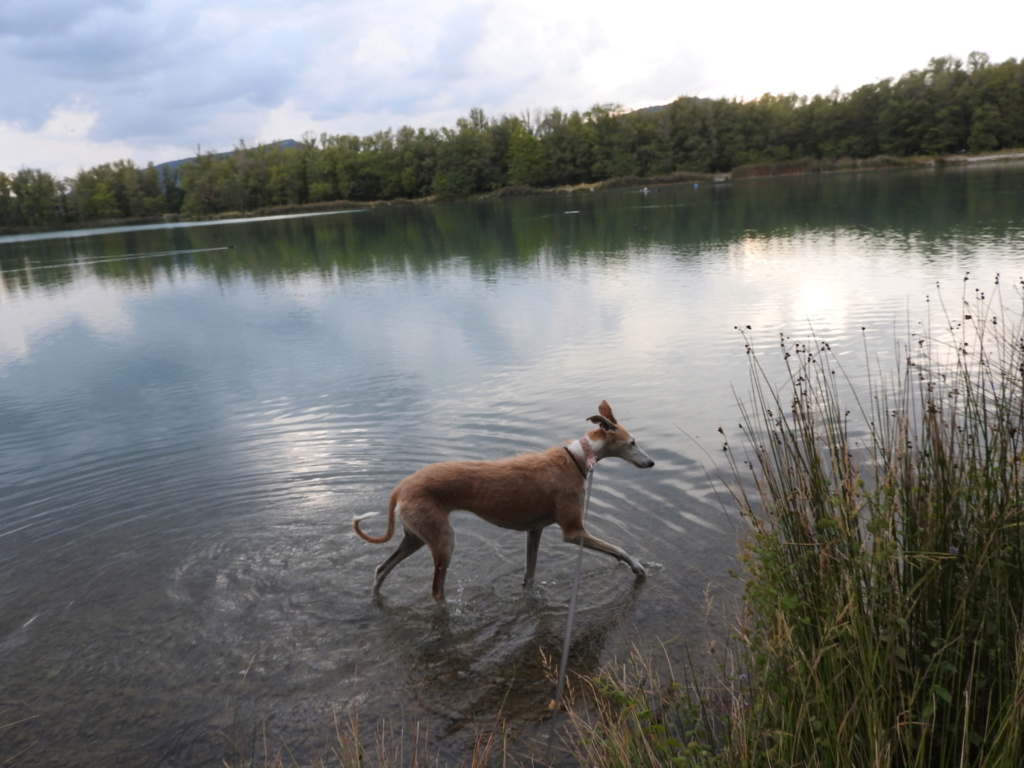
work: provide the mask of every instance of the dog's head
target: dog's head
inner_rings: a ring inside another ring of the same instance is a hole
[[[600,435],[591,440],[598,458],[613,456],[623,459],[640,468],[649,468],[654,466],[654,462],[637,444],[635,438],[623,427],[618,423],[607,401],[602,401],[598,407],[599,414],[592,416],[587,419],[596,425]]]

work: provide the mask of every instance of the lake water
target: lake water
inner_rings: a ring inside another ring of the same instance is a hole
[[[553,692],[540,653],[559,656],[576,553],[553,529],[543,537],[535,588],[523,591],[525,536],[456,514],[457,545],[443,609],[428,596],[432,566],[425,550],[399,566],[386,583],[380,605],[370,599],[373,570],[395,545],[368,545],[351,532],[352,516],[384,509],[393,483],[430,460],[495,458],[579,437],[603,398],[658,464],[651,471],[608,460],[597,467],[587,528],[639,558],[651,572],[644,584],[612,558],[586,552],[570,668],[591,673],[632,644],[683,659],[687,648],[699,657],[726,634],[740,524],[714,478],[724,429],[733,429],[748,377],[744,335],[760,349],[779,348],[779,333],[824,337],[855,378],[859,359],[897,355],[898,338],[935,316],[939,293],[954,312],[965,290],[989,289],[999,273],[1009,302],[1024,268],[1024,168],[1002,165],[944,170],[838,175],[598,193],[582,192],[480,203],[399,207],[267,220],[0,239],[0,756],[20,765],[213,765],[253,753],[255,733],[304,757],[332,745],[334,719],[355,712],[368,731],[387,717],[415,741],[417,721],[444,761],[469,756],[476,731],[504,713],[519,747],[535,752],[546,731],[537,725]],[[364,526],[382,531],[382,516]]]

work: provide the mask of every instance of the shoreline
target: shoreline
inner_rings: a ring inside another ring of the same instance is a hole
[[[728,172],[711,173],[686,171],[642,177],[615,177],[597,182],[547,188],[529,187],[505,187],[483,194],[453,198],[434,195],[415,199],[401,198],[361,202],[346,200],[267,207],[247,212],[233,211],[210,216],[194,217],[178,214],[87,222],[74,222],[58,228],[0,228],[0,238],[30,237],[50,234],[54,237],[73,236],[104,230],[127,230],[147,227],[198,225],[304,215],[309,216],[358,211],[378,207],[489,200],[519,196],[563,194],[690,183],[707,183],[720,184],[746,180],[805,175],[950,167],[978,163],[995,163],[1024,161],[1024,150],[1015,149],[974,155],[965,154],[905,157],[881,156],[864,159],[841,158],[832,160],[808,158],[739,166]]]

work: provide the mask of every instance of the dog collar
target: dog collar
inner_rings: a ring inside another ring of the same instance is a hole
[[[592,470],[598,459],[594,453],[591,445],[589,441],[585,436],[575,441],[583,455],[583,460],[585,467],[581,466],[576,454],[572,449],[573,444],[564,447],[583,477],[586,477],[588,472]]]
[[[578,441],[585,457],[587,469],[592,469],[597,462],[597,458],[592,449],[592,447],[589,441],[586,437],[582,437]]]

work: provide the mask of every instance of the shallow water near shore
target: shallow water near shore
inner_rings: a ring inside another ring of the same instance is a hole
[[[635,644],[684,665],[688,655],[711,664],[727,638],[739,585],[729,575],[743,528],[717,478],[724,436],[736,440],[737,399],[747,391],[747,342],[781,378],[780,335],[826,339],[856,386],[865,360],[893,361],[909,335],[944,324],[976,290],[991,291],[997,273],[1008,305],[1024,270],[1024,169],[1000,165],[587,193],[450,205],[393,207],[320,216],[0,240],[0,755],[18,765],[211,765],[253,754],[254,734],[288,746],[300,761],[332,747],[335,717],[399,723],[397,739],[416,742],[415,722],[446,763],[471,755],[477,731],[507,717],[515,749],[568,765],[546,751],[544,715],[554,689],[544,659],[560,652],[577,552],[550,529],[542,538],[536,587],[524,591],[525,537],[459,513],[445,607],[429,598],[430,556],[419,552],[391,573],[378,604],[370,596],[373,571],[396,544],[370,545],[351,533],[351,517],[384,508],[397,480],[430,460],[493,458],[557,444],[580,436],[603,398],[658,464],[648,471],[610,460],[598,465],[587,528],[639,558],[651,573],[643,583],[613,558],[586,552],[570,669],[587,674]],[[363,525],[376,534],[386,524],[382,514]]]

